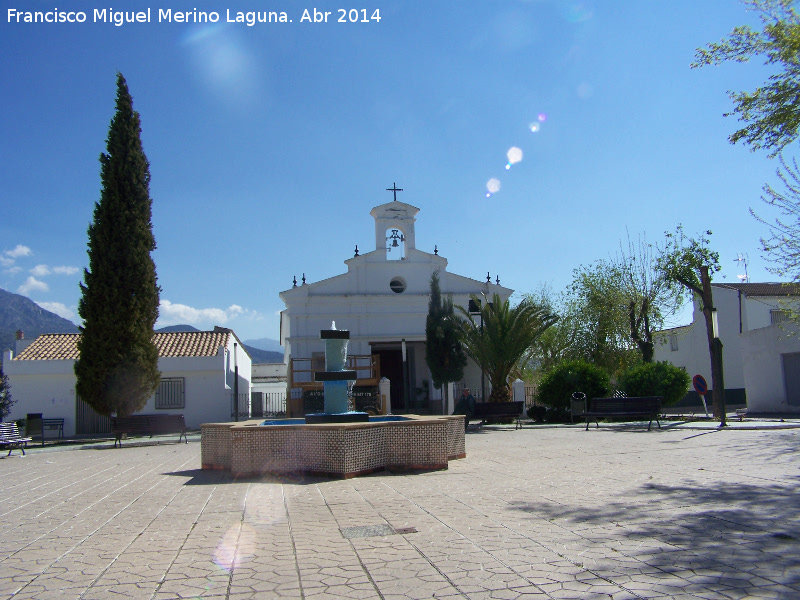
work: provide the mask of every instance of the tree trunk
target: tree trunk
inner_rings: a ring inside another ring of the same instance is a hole
[[[712,403],[714,416],[720,419],[720,426],[726,426],[726,411],[724,393],[724,384],[722,354],[722,341],[714,337],[713,324],[713,299],[708,267],[704,266],[699,268],[703,287],[702,301],[703,305],[703,311],[706,323],[707,334],[711,364],[712,380]]]

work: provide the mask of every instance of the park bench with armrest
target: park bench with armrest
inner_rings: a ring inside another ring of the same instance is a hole
[[[186,427],[183,415],[167,414],[144,414],[122,417],[111,417],[111,424],[112,432],[115,436],[115,448],[118,442],[121,448],[121,442],[123,434],[136,435],[149,435],[179,433],[179,443],[182,437],[188,443],[186,436]]]
[[[585,410],[573,416],[586,418],[586,431],[592,419],[599,429],[599,418],[610,417],[634,417],[649,418],[648,432],[651,428],[652,420],[656,420],[660,429],[659,419],[661,408],[662,397],[651,397],[593,398],[589,400]]]
[[[19,449],[22,451],[22,455],[25,455],[25,447],[31,439],[30,437],[21,437],[18,426],[15,422],[0,423],[0,447],[9,447],[8,457],[14,449]]]
[[[524,401],[511,401],[509,402],[475,402],[475,410],[472,418],[481,420],[481,426],[488,420],[494,419],[509,418],[515,419],[515,429],[521,428],[520,418],[524,410]]]

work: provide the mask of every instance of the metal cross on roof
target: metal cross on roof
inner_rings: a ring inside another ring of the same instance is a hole
[[[393,188],[387,188],[386,191],[392,191],[394,196],[394,201],[397,201],[396,193],[399,191],[403,191],[402,187],[401,189],[396,187],[396,182],[393,182]]]

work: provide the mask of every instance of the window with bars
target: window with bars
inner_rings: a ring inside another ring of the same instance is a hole
[[[168,409],[185,408],[184,378],[162,378],[156,391],[155,398],[155,409]]]
[[[787,310],[778,309],[774,309],[770,311],[771,324],[786,322],[790,320],[790,312]]]
[[[670,334],[670,350],[673,351],[677,351],[679,348],[678,342],[678,338],[677,334],[672,333],[674,334]]]

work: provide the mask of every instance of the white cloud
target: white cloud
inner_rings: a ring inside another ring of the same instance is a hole
[[[67,307],[63,303],[55,302],[37,302],[38,305],[44,309],[54,313],[66,319],[72,320],[75,316],[75,313]]]
[[[31,269],[30,272],[34,277],[43,277],[49,275],[51,272],[47,265],[40,264]]]
[[[37,280],[34,276],[29,276],[26,280],[16,291],[21,294],[26,295],[33,291],[45,292],[49,292],[49,286],[45,282]]]
[[[5,267],[13,267],[17,258],[22,257],[29,256],[33,253],[29,247],[21,245],[17,245],[13,250],[7,250],[0,255],[0,266]]]
[[[52,274],[61,275],[73,275],[79,271],[79,267],[69,266],[59,266],[51,268],[43,264],[39,264],[30,270],[30,273],[35,277],[44,277]]]
[[[81,270],[77,267],[73,266],[56,266],[58,267],[53,267],[52,271],[54,274],[65,275],[72,275],[77,273]]]
[[[22,267],[16,266],[14,266],[7,269],[4,269],[3,272],[7,274],[15,275],[23,270]]]
[[[168,300],[162,299],[160,303],[158,326],[177,324],[206,325],[222,325],[240,316],[257,317],[258,313],[234,304],[225,309],[215,308],[205,308],[199,309],[183,304],[173,303]]]
[[[21,257],[28,256],[32,255],[32,251],[29,247],[21,245],[17,245],[13,250],[5,251],[5,255],[13,259]]]

